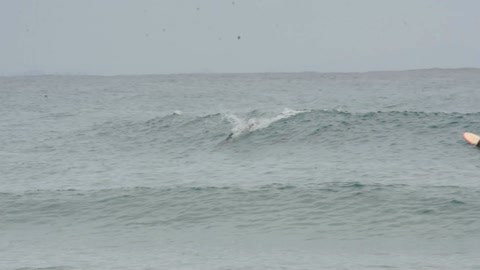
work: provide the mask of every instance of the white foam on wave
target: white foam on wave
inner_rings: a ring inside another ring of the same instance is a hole
[[[182,115],[183,113],[183,112],[179,110],[176,110],[171,114],[176,115]]]
[[[255,117],[247,119],[247,118],[243,119],[233,114],[225,114],[224,118],[234,126],[231,130],[231,138],[235,138],[253,131],[265,128],[278,121],[284,119],[288,118],[297,114],[306,112],[308,111],[298,111],[287,108],[285,108],[281,113],[273,117],[269,118],[257,118]]]

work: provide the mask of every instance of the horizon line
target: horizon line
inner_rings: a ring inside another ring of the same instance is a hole
[[[107,77],[118,77],[125,76],[123,77],[146,76],[170,76],[193,75],[242,75],[265,74],[340,74],[357,74],[380,73],[408,72],[423,71],[448,70],[480,70],[480,67],[469,67],[447,68],[434,67],[430,68],[399,69],[378,70],[360,71],[330,71],[326,72],[322,71],[274,71],[252,72],[183,72],[161,73],[130,74],[110,74],[106,75],[102,74],[76,73],[49,73],[27,74],[14,74],[10,75],[0,74],[0,78],[15,77],[34,77],[63,76],[67,77],[70,76]]]

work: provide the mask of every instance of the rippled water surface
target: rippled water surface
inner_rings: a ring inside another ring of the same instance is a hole
[[[0,269],[357,269],[480,269],[480,150],[464,142],[461,135],[466,131],[480,133],[480,70],[473,69],[325,74],[314,73],[134,76],[101,77],[73,76],[2,77],[0,84]]]

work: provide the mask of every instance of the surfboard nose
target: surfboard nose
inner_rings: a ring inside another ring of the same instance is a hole
[[[473,133],[469,132],[464,132],[462,136],[466,142],[470,144],[479,146],[480,142],[480,136],[477,135]]]

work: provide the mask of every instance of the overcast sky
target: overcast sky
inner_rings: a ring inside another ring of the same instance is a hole
[[[294,72],[307,71],[336,72],[430,68],[480,67],[480,1],[474,0],[289,0],[133,0],[0,0],[0,74],[93,74],[106,75],[217,72]]]

